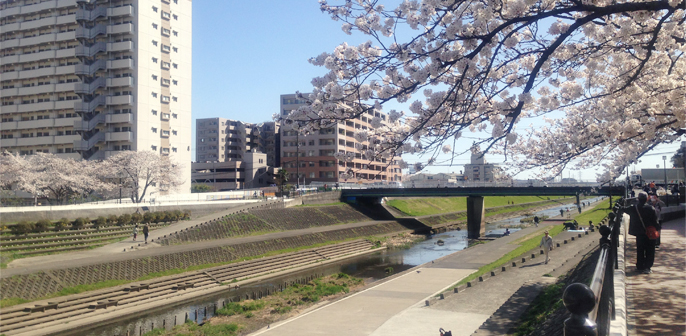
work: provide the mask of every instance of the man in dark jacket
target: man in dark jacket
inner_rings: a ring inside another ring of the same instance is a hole
[[[655,248],[655,240],[649,239],[646,233],[646,227],[651,226],[658,228],[657,217],[654,209],[651,205],[647,204],[648,196],[645,192],[638,193],[638,204],[631,207],[628,211],[630,217],[629,234],[636,237],[637,255],[636,269],[640,272],[646,274],[652,273],[651,268],[654,262]]]

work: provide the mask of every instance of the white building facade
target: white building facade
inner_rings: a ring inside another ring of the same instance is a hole
[[[88,1],[66,0],[21,0],[1,2],[0,7],[0,62],[2,93],[1,148],[14,153],[29,155],[38,152],[47,152],[66,157],[100,160],[124,150],[149,151],[171,156],[175,162],[184,166],[184,184],[178,192],[190,192],[191,134],[191,88],[192,2],[188,0],[104,0]]]

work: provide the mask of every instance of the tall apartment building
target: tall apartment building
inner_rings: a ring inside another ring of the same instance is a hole
[[[256,124],[221,118],[196,119],[196,162],[216,161],[220,162],[235,161],[242,161],[245,153],[254,151],[266,154],[267,165],[273,167],[278,166],[280,161],[279,142],[279,124],[274,122],[268,122]]]
[[[372,118],[378,117],[385,121],[387,115],[377,112],[373,114],[369,112],[353,120],[341,121],[334,127],[320,130],[318,134],[300,135],[295,131],[282,129],[281,136],[281,166],[289,172],[289,183],[295,183],[299,180],[301,184],[307,184],[311,182],[340,183],[368,183],[401,181],[402,174],[395,158],[391,160],[382,159],[378,160],[366,158],[361,152],[367,149],[368,142],[359,143],[354,137],[355,131],[373,129],[371,125]],[[297,98],[295,94],[281,95],[280,112],[283,117],[287,116],[291,111],[303,106],[305,102]],[[353,153],[355,158],[349,162],[338,160],[333,155],[338,152]],[[354,179],[347,178],[346,171],[350,167],[355,173]]]
[[[2,96],[0,148],[14,153],[27,154],[47,152],[66,157],[89,159],[104,159],[123,150],[152,151],[171,156],[177,162],[183,165],[186,183],[179,191],[190,191],[191,131],[191,26],[192,2],[188,0],[19,0],[0,2],[0,61]]]

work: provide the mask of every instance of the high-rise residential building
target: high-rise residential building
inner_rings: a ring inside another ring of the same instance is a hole
[[[193,185],[206,185],[210,187],[212,191],[222,191],[242,189],[253,189],[266,187],[274,183],[274,167],[267,167],[267,154],[256,152],[245,152],[240,159],[220,162],[216,161],[206,162],[195,162],[191,164],[192,172],[192,181]]]
[[[254,151],[266,154],[266,164],[271,167],[278,166],[280,158],[279,145],[279,124],[274,122],[268,122],[256,124],[222,118],[196,119],[196,162],[203,162],[216,161],[220,162],[235,161],[242,161],[245,153]]]
[[[0,17],[2,108],[1,140],[0,147],[13,153],[28,154],[47,152],[66,157],[89,159],[104,159],[122,150],[151,151],[170,156],[178,163],[184,165],[185,183],[178,191],[190,191],[191,133],[191,86],[192,0],[19,0],[0,2]]]
[[[369,143],[357,141],[354,136],[356,131],[367,130],[372,130],[371,122],[374,117],[379,117],[384,123],[388,117],[383,113],[370,111],[352,120],[340,121],[335,127],[320,129],[318,134],[302,135],[295,131],[282,126],[281,135],[281,166],[289,172],[289,183],[309,184],[311,182],[338,183],[369,183],[402,181],[402,174],[397,162],[400,158],[385,159],[368,158],[363,154]],[[295,94],[288,94],[280,96],[280,115],[285,118],[290,112],[304,105],[305,101],[298,99]],[[355,157],[352,161],[337,160],[334,154],[341,151]],[[350,168],[354,173],[354,177],[349,177],[347,172]]]

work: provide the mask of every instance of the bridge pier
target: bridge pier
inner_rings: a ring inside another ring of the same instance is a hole
[[[484,196],[467,196],[467,218],[468,234],[468,238],[472,239],[476,239],[485,236],[485,215]]]

